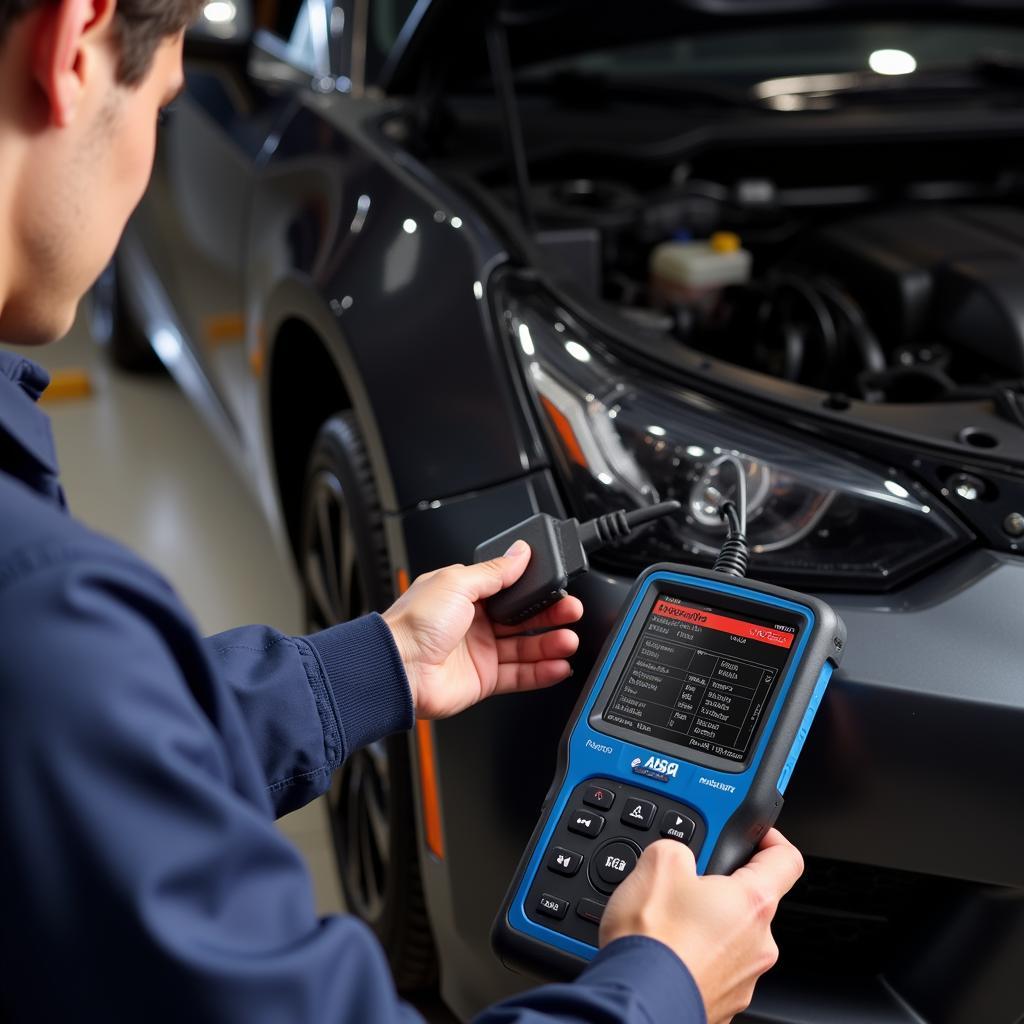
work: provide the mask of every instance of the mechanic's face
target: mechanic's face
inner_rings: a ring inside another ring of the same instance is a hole
[[[76,76],[63,96],[58,84],[42,90],[47,98],[47,125],[23,150],[27,157],[14,211],[16,244],[14,254],[19,263],[17,278],[0,315],[0,337],[25,344],[44,343],[64,335],[73,323],[78,303],[110,260],[128,218],[144,193],[152,169],[159,112],[181,89],[183,33],[161,43],[148,74],[138,85],[126,86],[116,82],[118,51],[109,39],[85,40],[71,70]]]

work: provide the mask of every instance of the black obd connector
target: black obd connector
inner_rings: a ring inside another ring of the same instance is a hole
[[[565,596],[569,582],[589,570],[588,554],[608,544],[628,538],[639,527],[682,508],[678,501],[669,501],[628,512],[618,511],[581,523],[575,518],[562,520],[547,514],[540,513],[481,543],[474,552],[474,563],[502,556],[520,538],[531,546],[531,560],[520,579],[488,600],[487,609],[492,621],[515,626],[543,610]]]

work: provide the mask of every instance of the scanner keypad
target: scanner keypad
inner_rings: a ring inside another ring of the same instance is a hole
[[[702,817],[692,808],[661,794],[618,780],[591,778],[578,785],[571,794],[540,861],[523,906],[529,919],[596,947],[598,927],[603,908],[615,887],[630,874],[643,850],[650,843],[665,837],[684,842],[698,855],[706,835]],[[615,812],[607,813],[614,804]]]

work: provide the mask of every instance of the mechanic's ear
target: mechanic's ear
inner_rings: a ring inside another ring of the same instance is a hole
[[[112,26],[116,0],[58,0],[40,7],[38,32],[34,41],[33,68],[35,78],[49,105],[51,125],[65,127],[73,122],[85,88],[95,76],[102,74],[104,61],[118,60]]]

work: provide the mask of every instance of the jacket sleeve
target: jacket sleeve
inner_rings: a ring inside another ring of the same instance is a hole
[[[410,688],[391,631],[380,615],[375,613],[306,637],[288,636],[266,626],[246,626],[210,637],[204,643],[221,677],[231,689],[241,709],[278,816],[304,805],[327,790],[333,772],[353,750],[414,724]]]
[[[707,1024],[702,996],[686,966],[667,946],[650,938],[633,936],[619,939],[604,948],[574,982],[549,985],[527,991],[486,1010],[475,1019],[474,1024]]]
[[[245,753],[245,729],[227,692],[205,684],[202,644],[176,604],[134,566],[43,564],[12,583],[0,570],[0,619],[5,646],[0,661],[0,768],[4,781],[0,812],[0,874],[5,882],[0,934],[0,1017],[39,1024],[81,1020],[213,1024],[396,1024],[421,1020],[395,993],[385,958],[372,932],[352,917],[317,918],[310,882],[300,856],[275,827],[255,758]],[[305,685],[305,672],[283,670],[291,684]],[[255,672],[272,691],[278,670]]]

